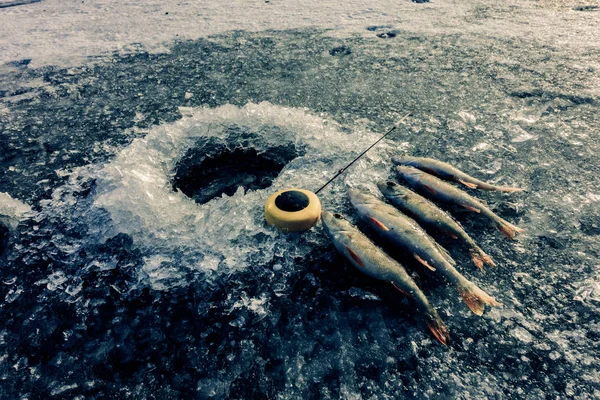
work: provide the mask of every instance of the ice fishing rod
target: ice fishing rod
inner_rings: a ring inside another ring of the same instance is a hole
[[[273,194],[268,198],[265,207],[265,218],[268,224],[271,225],[284,232],[295,232],[308,230],[318,222],[321,212],[321,204],[319,199],[316,195],[326,187],[387,136],[397,129],[401,122],[413,114],[408,113],[395,123],[395,125],[347,165],[343,168],[337,171],[335,175],[314,193],[306,189],[292,188],[284,189]]]

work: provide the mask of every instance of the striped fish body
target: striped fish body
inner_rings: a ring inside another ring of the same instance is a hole
[[[484,262],[490,265],[495,266],[493,261],[474,241],[454,218],[430,201],[409,189],[391,181],[379,182],[377,185],[381,192],[392,205],[411,216],[423,226],[427,227],[431,230],[443,232],[455,239],[459,239],[468,245],[470,249],[470,253],[474,263],[478,268],[482,269]]]
[[[443,203],[456,205],[487,217],[495,223],[499,230],[509,238],[513,238],[518,233],[522,233],[524,230],[517,227],[493,213],[490,209],[477,199],[452,185],[443,181],[436,177],[413,167],[401,166],[397,166],[395,170],[400,176],[408,182],[410,186],[431,198]]]
[[[338,251],[345,257],[358,269],[362,272],[376,279],[392,282],[409,293],[418,293],[420,290],[401,264],[389,256],[341,215],[324,211],[322,212],[323,224],[325,231]]]
[[[464,231],[460,225],[456,222],[452,216],[424,197],[403,186],[391,181],[379,182],[377,185],[380,191],[390,203],[401,211],[413,217],[416,221],[433,229],[459,236]]]
[[[431,305],[425,295],[420,289],[401,264],[386,254],[340,214],[323,211],[321,217],[322,224],[326,233],[329,237],[338,251],[352,264],[363,273],[380,280],[388,282],[411,299],[419,310],[425,315],[426,323],[433,334],[441,343],[446,344],[449,338],[448,330],[436,311]]]
[[[403,248],[421,264],[431,270],[438,271],[449,281],[455,285],[464,301],[475,314],[482,315],[486,304],[495,306],[500,304],[470,281],[454,268],[455,263],[447,251],[440,246],[414,221],[391,206],[384,203],[371,194],[354,189],[349,189],[349,196],[352,204],[362,219],[382,237],[391,243]]]
[[[445,180],[455,181],[462,184],[472,189],[478,189],[505,192],[521,192],[525,189],[494,185],[483,181],[469,175],[455,167],[447,163],[430,158],[406,156],[392,157],[392,162],[397,165],[410,166],[416,168]]]
[[[454,261],[445,250],[434,241],[418,223],[393,207],[383,202],[371,194],[354,189],[349,189],[349,196],[352,204],[357,211],[362,220],[366,222],[370,227],[388,242],[403,249],[423,265],[431,270],[455,265]]]

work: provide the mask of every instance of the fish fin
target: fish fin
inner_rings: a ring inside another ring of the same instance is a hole
[[[502,192],[523,192],[527,190],[523,188],[507,187],[495,187],[495,190]]]
[[[379,228],[386,231],[389,231],[390,229],[380,221],[374,217],[370,216],[368,218]]]
[[[407,297],[412,298],[412,297],[409,293],[402,289],[398,286],[392,281],[390,281],[391,285],[397,290],[399,291]]]
[[[521,234],[521,233],[525,232],[525,230],[521,228],[519,228],[512,224],[506,221],[503,220],[497,223],[497,228],[509,239],[511,239],[515,237],[517,233]]]
[[[483,315],[484,310],[486,304],[492,306],[499,306],[502,304],[495,300],[481,289],[474,284],[470,282],[468,284],[459,286],[458,290],[460,295],[465,302],[474,314],[479,316]]]
[[[437,191],[431,187],[427,185],[424,185],[424,188],[428,190],[428,191],[434,195],[437,195]]]
[[[456,263],[454,259],[452,257],[450,253],[446,249],[436,242],[434,242],[436,247],[448,262],[454,266],[456,265]]]
[[[460,205],[468,210],[478,213],[482,212],[481,211],[475,207],[472,206],[467,204],[462,204]]]
[[[360,267],[364,267],[364,263],[357,253],[352,250],[349,246],[345,246],[350,256]]]
[[[483,266],[484,262],[480,252],[478,250],[471,248],[469,251],[471,256],[474,263],[478,269],[483,270]]]
[[[427,315],[426,319],[426,323],[428,327],[434,336],[438,341],[444,345],[447,345],[449,338],[449,333],[448,329],[444,323],[438,315]]]
[[[485,263],[491,266],[496,267],[497,265],[490,256],[486,254],[487,255],[483,256],[483,259]]]
[[[479,252],[480,256],[484,263],[485,263],[493,267],[494,267],[498,266],[496,264],[491,257],[484,252],[482,251],[484,250],[479,249]]]
[[[457,179],[457,183],[458,182],[468,187],[468,188],[475,189],[478,187],[476,184],[464,181],[465,180]]]
[[[413,255],[417,261],[427,268],[431,270],[431,271],[435,271],[436,269],[428,264],[427,261],[426,261],[420,257],[416,254],[413,254]]]

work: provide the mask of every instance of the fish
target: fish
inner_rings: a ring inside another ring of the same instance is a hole
[[[511,187],[494,185],[480,180],[469,175],[453,166],[448,163],[430,158],[406,156],[399,156],[397,157],[392,157],[392,162],[398,165],[411,166],[436,176],[442,179],[458,182],[472,189],[478,189],[491,191],[508,192],[522,192],[526,189]]]
[[[400,176],[408,182],[411,187],[425,194],[429,197],[443,203],[452,204],[457,205],[468,210],[482,215],[488,218],[494,222],[496,226],[507,238],[512,239],[518,234],[524,233],[524,229],[518,227],[503,219],[494,213],[484,204],[479,200],[454,186],[416,168],[408,166],[398,166],[394,169]]]
[[[456,286],[460,295],[472,312],[479,316],[483,315],[485,305],[496,306],[502,305],[466,278],[455,268],[456,263],[445,249],[438,244],[420,227],[418,223],[399,211],[391,205],[387,204],[368,192],[350,188],[349,193],[350,201],[362,219],[387,242],[403,249],[422,265],[433,271],[439,271],[445,278]]]
[[[475,265],[482,271],[484,263],[492,266],[496,266],[492,258],[483,251],[474,241],[456,220],[449,214],[432,202],[409,189],[391,181],[383,182],[376,183],[380,191],[390,203],[401,211],[408,214],[421,224],[433,230],[440,231],[445,233],[454,239],[459,239],[468,245],[470,254]]]
[[[446,346],[449,340],[449,331],[436,310],[429,302],[425,295],[410,276],[402,264],[390,257],[340,214],[322,211],[321,219],[324,230],[331,240],[338,252],[342,254],[349,262],[362,272],[376,279],[388,282],[395,288],[411,299],[415,304],[417,309],[424,314],[426,324],[436,339]]]

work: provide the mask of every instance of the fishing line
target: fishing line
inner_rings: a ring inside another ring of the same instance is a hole
[[[353,160],[346,166],[338,171],[332,178],[314,193],[317,194],[334,180],[340,175],[344,172],[358,160],[363,156],[372,148],[376,145],[387,136],[395,130],[399,125],[402,122],[407,118],[413,114],[409,113],[403,117],[387,132],[375,142],[365,150],[357,157]]]

